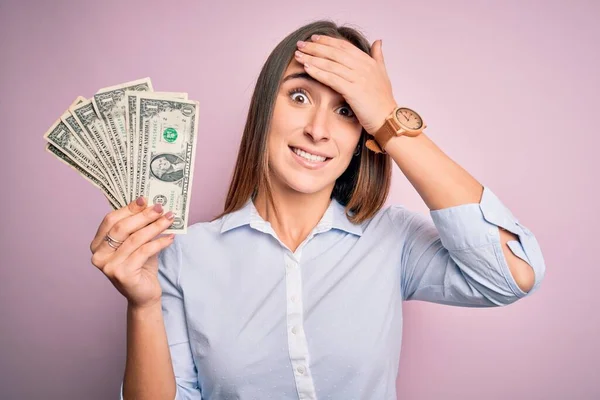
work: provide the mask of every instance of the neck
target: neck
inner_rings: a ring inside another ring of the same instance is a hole
[[[270,203],[265,192],[259,192],[254,200],[254,203],[258,213],[266,221],[268,221],[279,238],[293,253],[305,239],[318,223],[326,211],[330,203],[331,188],[312,194],[306,194],[295,191],[288,188],[282,188],[274,183],[272,188],[273,204]],[[277,210],[276,214],[273,205]]]

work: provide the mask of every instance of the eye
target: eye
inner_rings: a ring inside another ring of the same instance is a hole
[[[345,117],[351,119],[355,117],[355,115],[351,108],[350,107],[346,105],[347,106],[343,106],[338,110],[340,110],[340,114]],[[341,112],[341,111],[345,111],[346,112]]]
[[[305,100],[308,101],[308,94],[305,89],[299,88],[295,88],[288,91],[288,95],[291,97],[294,102],[305,104]]]

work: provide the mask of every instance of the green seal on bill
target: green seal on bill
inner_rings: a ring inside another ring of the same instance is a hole
[[[164,139],[168,142],[170,143],[174,142],[177,138],[178,135],[176,130],[173,128],[168,128],[164,130],[163,135]]]

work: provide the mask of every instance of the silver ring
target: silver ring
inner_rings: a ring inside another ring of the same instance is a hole
[[[108,234],[107,233],[104,239],[106,242],[107,240],[108,245],[115,250],[119,248],[121,244],[125,243],[121,241],[119,241],[113,238]]]
[[[106,240],[110,242],[112,242],[117,244],[121,244],[125,243],[123,241],[119,241],[113,238],[107,233],[105,239]]]
[[[115,245],[112,241],[108,240],[107,241],[108,245],[112,248],[116,250],[117,249],[121,246],[119,245]]]

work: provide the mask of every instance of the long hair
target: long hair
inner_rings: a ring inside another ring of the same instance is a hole
[[[235,167],[222,214],[215,219],[242,208],[249,199],[254,199],[257,193],[264,191],[268,202],[273,203],[268,160],[268,150],[267,141],[274,108],[282,77],[293,57],[298,40],[310,41],[311,36],[315,34],[347,40],[365,53],[370,54],[370,45],[366,38],[355,29],[347,26],[339,26],[328,20],[319,20],[303,26],[288,35],[276,46],[267,59],[259,75],[251,101]],[[391,180],[391,161],[389,155],[370,151],[364,146],[368,133],[363,128],[359,142],[360,154],[352,159],[347,168],[336,181],[331,197],[345,206],[347,217],[354,223],[360,223],[372,217],[384,204],[388,194]]]

